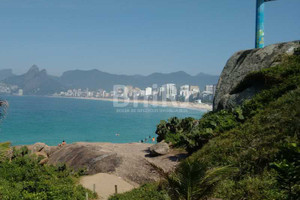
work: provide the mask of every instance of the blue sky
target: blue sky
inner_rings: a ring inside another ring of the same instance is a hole
[[[172,72],[182,70],[192,74],[203,72],[211,74],[220,74],[228,58],[236,51],[254,47],[255,17],[255,0],[115,0],[0,0],[0,69],[11,68],[18,74],[25,72],[32,64],[36,64],[41,68],[45,68],[50,74],[59,75],[64,71],[74,69],[97,69],[111,73],[124,74],[149,74],[153,72]],[[300,0],[280,0],[266,4],[265,11],[265,43],[269,44],[300,39]]]

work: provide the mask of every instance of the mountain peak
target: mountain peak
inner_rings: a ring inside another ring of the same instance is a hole
[[[34,64],[35,65],[32,65],[30,69],[29,69],[27,73],[38,73],[39,71],[39,70],[38,66]]]

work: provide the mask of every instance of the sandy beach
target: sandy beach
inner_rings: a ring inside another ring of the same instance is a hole
[[[107,101],[116,102],[116,106],[120,108],[126,108],[126,105],[133,103],[134,104],[143,104],[145,109],[146,108],[150,108],[148,106],[149,105],[153,106],[151,108],[156,107],[154,106],[161,107],[172,107],[177,108],[190,109],[206,111],[211,111],[212,109],[212,105],[204,103],[181,102],[177,101],[165,101],[145,100],[139,100],[123,99],[105,98],[85,97],[66,97],[56,96],[52,96],[50,97],[66,98],[81,99],[88,100],[92,100]]]

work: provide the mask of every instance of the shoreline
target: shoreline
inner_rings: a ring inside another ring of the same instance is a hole
[[[203,103],[182,102],[176,101],[161,101],[145,100],[141,100],[121,99],[104,98],[86,97],[71,97],[53,96],[48,96],[46,97],[57,98],[68,98],[73,99],[90,100],[107,101],[111,102],[115,102],[131,104],[143,104],[145,105],[144,108],[148,108],[148,104],[153,106],[164,107],[168,107],[179,108],[197,110],[206,111],[212,111],[212,105],[207,104]],[[126,108],[127,105],[120,106],[119,108]]]

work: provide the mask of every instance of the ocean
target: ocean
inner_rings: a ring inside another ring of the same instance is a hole
[[[161,120],[165,120],[174,116],[181,118],[188,117],[201,118],[205,111],[177,108],[150,106],[146,107],[142,104],[138,104],[137,107],[133,104],[129,104],[123,108],[115,107],[113,102],[106,101],[79,99],[29,96],[1,96],[1,99],[5,99],[9,102],[9,106],[6,116],[1,120],[0,127],[0,142],[9,141],[14,145],[32,144],[38,142],[43,142],[49,145],[56,145],[60,143],[64,140],[68,143],[79,142],[77,141],[88,142],[101,142],[124,143],[138,142],[143,139],[151,137],[156,137],[155,132],[156,126]]]

